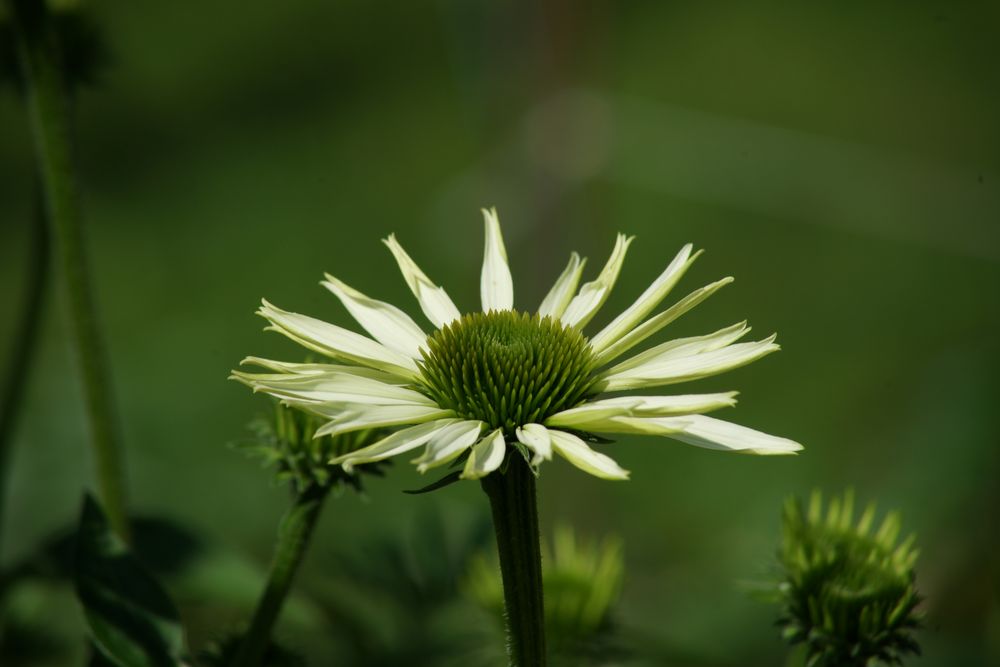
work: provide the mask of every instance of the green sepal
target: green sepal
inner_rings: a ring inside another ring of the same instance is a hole
[[[414,495],[429,493],[448,486],[459,481],[462,472],[457,470],[450,473],[430,484],[421,488],[413,490],[404,490],[403,492],[407,494]]]

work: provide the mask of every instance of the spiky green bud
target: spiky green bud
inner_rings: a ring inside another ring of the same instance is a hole
[[[917,608],[921,599],[915,587],[914,567],[918,553],[913,547],[914,535],[898,544],[901,525],[899,513],[889,512],[874,533],[875,505],[869,504],[855,525],[853,493],[849,491],[841,498],[832,499],[824,513],[821,493],[817,491],[812,494],[807,508],[797,497],[786,500],[783,518],[783,541],[779,555],[785,578],[777,588],[784,612],[778,623],[789,643],[805,643],[809,667],[864,666],[881,663],[900,664],[906,654],[920,652],[912,632],[921,625],[922,614]]]
[[[421,366],[428,392],[439,405],[454,410],[461,418],[484,421],[489,429],[502,428],[510,437],[518,426],[530,423],[541,423],[546,417],[580,403],[592,389],[595,359],[588,341],[577,329],[564,325],[557,319],[513,311],[491,311],[487,313],[471,313],[434,332],[428,339]]]
[[[323,420],[314,415],[290,408],[275,400],[271,416],[256,419],[249,426],[255,437],[247,441],[235,443],[236,447],[262,459],[266,465],[276,465],[276,477],[281,482],[291,482],[299,492],[312,485],[337,489],[346,485],[361,491],[361,477],[356,474],[348,474],[339,466],[330,465],[330,459],[352,452],[373,442],[382,433],[372,429],[331,436],[314,437]],[[356,472],[380,475],[385,461],[358,466]]]

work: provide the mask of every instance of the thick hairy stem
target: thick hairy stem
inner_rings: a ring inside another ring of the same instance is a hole
[[[512,452],[506,473],[493,472],[482,480],[482,485],[490,501],[502,575],[509,646],[510,664],[514,667],[543,667],[546,663],[543,591],[535,477],[522,456]]]

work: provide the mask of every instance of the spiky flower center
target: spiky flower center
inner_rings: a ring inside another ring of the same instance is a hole
[[[587,396],[593,385],[594,356],[588,341],[580,332],[552,318],[510,311],[469,314],[437,331],[428,338],[420,366],[428,393],[442,406],[454,410],[460,417],[485,421],[491,429],[502,428],[510,435],[520,425],[541,422],[550,415],[578,404]]]

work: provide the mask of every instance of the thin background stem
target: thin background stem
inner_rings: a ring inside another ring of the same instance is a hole
[[[305,553],[328,492],[327,488],[313,483],[297,495],[294,502],[282,519],[278,533],[278,538],[265,589],[258,603],[250,626],[244,636],[233,663],[233,667],[257,667],[261,665],[269,645],[272,631]]]
[[[28,375],[36,350],[43,313],[50,266],[50,241],[40,195],[35,200],[31,233],[31,246],[26,265],[25,295],[23,301],[23,314],[11,348],[7,371],[4,378],[3,392],[0,396],[0,555],[3,555],[3,520],[5,516],[7,471],[17,417],[24,399]]]
[[[494,472],[482,479],[482,485],[490,501],[499,554],[505,601],[505,612],[509,643],[509,654],[511,667],[544,667],[546,660],[543,588],[535,477],[524,458],[513,451],[505,474]]]
[[[46,215],[51,225],[64,288],[68,297],[77,358],[80,368],[96,470],[99,495],[112,527],[123,537],[128,537],[123,458],[115,421],[110,377],[103,340],[98,321],[84,245],[81,208],[70,139],[69,98],[56,35],[44,0],[8,0],[24,83],[27,106],[35,139],[35,148],[44,196]]]

